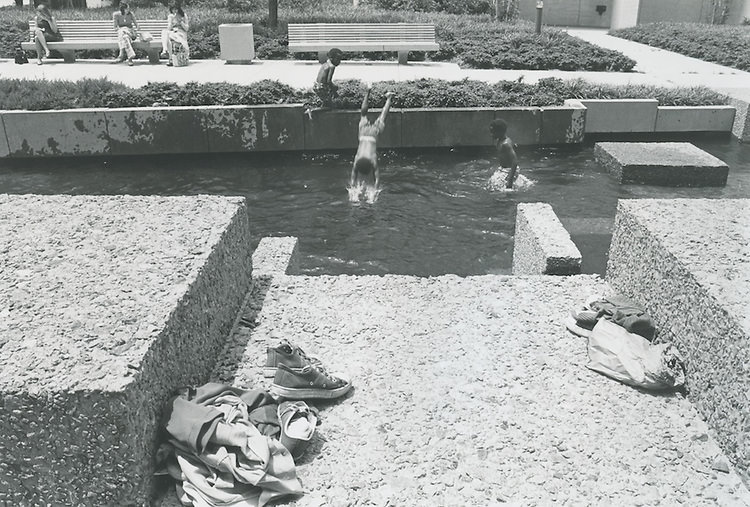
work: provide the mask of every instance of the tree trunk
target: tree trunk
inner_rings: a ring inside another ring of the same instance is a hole
[[[278,16],[278,0],[268,0],[268,7],[269,11],[268,20],[269,27],[273,28],[277,28]]]

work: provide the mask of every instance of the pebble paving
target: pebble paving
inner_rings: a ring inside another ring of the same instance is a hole
[[[320,404],[322,423],[308,449],[296,465],[307,494],[287,503],[302,506],[628,505],[750,505],[750,495],[695,410],[682,394],[654,394],[625,386],[587,369],[586,340],[568,333],[561,322],[570,308],[590,295],[604,293],[609,288],[598,276],[538,277],[483,276],[462,278],[450,275],[432,278],[389,276],[282,276],[257,278],[243,315],[214,374],[214,379],[246,388],[271,386],[261,375],[266,349],[285,337],[321,359],[330,369],[348,373],[355,388],[345,398]]]

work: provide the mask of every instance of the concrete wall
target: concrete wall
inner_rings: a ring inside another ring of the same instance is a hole
[[[685,199],[663,200],[640,199],[619,201],[605,278],[613,288],[643,306],[656,322],[659,340],[673,341],[687,360],[687,395],[714,432],[721,446],[747,481],[750,477],[750,381],[748,366],[750,362],[750,322],[747,304],[750,291],[750,258],[747,254],[750,241],[750,200],[734,199]],[[705,227],[708,218],[712,226]]]
[[[638,18],[639,24],[663,21],[676,22],[699,22],[703,19],[704,6],[705,0],[640,0],[640,6]]]
[[[562,275],[579,274],[581,270],[581,254],[549,204],[543,203],[522,203],[517,206],[512,269],[513,275]]]
[[[0,194],[0,249],[3,265],[0,275],[0,298],[3,308],[0,330],[0,505],[147,505],[153,479],[157,425],[165,403],[177,387],[205,382],[229,333],[251,281],[251,232],[244,198],[212,196],[171,197],[137,196],[49,196]]]
[[[543,7],[543,23],[547,25],[568,26],[603,27],[609,27],[613,8],[613,3],[617,0],[544,0]],[[519,1],[519,18],[528,20],[535,21],[537,16],[536,1],[530,0]],[[602,6],[606,9],[600,14],[596,11],[597,6]]]
[[[301,105],[265,106],[217,106],[47,111],[0,111],[0,157],[41,157],[99,155],[124,155],[170,153],[212,153],[232,152],[349,149],[357,147],[357,126],[360,116],[358,111],[328,111],[314,113],[312,121],[305,115]],[[493,143],[488,128],[492,119],[501,118],[509,123],[508,135],[519,145],[579,143],[583,138],[583,111],[579,105],[547,108],[464,108],[391,110],[386,122],[386,128],[379,138],[379,148],[422,147],[489,146]],[[375,118],[379,111],[373,110],[370,117]]]
[[[252,256],[253,278],[261,276],[270,276],[288,274],[293,274],[297,271],[299,264],[298,239],[295,237],[266,237],[261,239]]]

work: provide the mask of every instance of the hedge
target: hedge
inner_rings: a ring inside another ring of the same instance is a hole
[[[750,26],[746,25],[736,26],[683,23],[669,23],[661,22],[639,25],[634,27],[611,31],[611,35],[679,53],[684,55],[750,72]]]
[[[346,23],[351,22],[426,22],[435,24],[440,51],[426,53],[414,52],[409,57],[413,60],[452,61],[464,67],[547,70],[552,69],[603,71],[631,71],[636,62],[618,52],[604,49],[571,36],[562,31],[549,28],[539,35],[535,34],[533,24],[523,21],[512,23],[497,22],[488,15],[463,15],[429,12],[389,11],[366,5],[354,9],[350,0],[322,0],[315,4],[311,0],[292,6],[287,2],[279,2],[279,25],[274,30],[267,25],[267,1],[224,0],[222,6],[194,3],[186,9],[192,23],[189,38],[192,59],[218,58],[220,52],[218,26],[224,23],[253,23],[257,58],[262,59],[317,58],[313,53],[292,56],[288,51],[287,23],[314,22]],[[0,57],[12,58],[18,43],[28,38],[29,9],[0,8]],[[111,19],[112,9],[90,9],[86,10],[63,10],[55,12],[58,19]],[[166,7],[136,7],[135,12],[139,19],[166,18]],[[387,54],[378,52],[362,54],[346,53],[345,58],[365,58],[373,60],[395,57],[395,53]],[[115,51],[83,51],[78,54],[82,58],[113,58]]]
[[[76,82],[64,81],[32,81],[12,79],[0,79],[0,110],[36,110],[113,107],[224,105],[252,105],[294,103],[320,104],[310,89],[298,90],[277,81],[265,80],[248,85],[191,82],[181,86],[174,83],[151,83],[139,88],[132,88],[104,79],[84,79]],[[593,85],[582,80],[563,81],[557,78],[546,78],[533,85],[517,81],[502,81],[492,84],[472,80],[448,81],[433,79],[424,79],[402,82],[374,82],[370,103],[371,107],[383,107],[386,91],[394,90],[393,106],[399,108],[489,107],[544,106],[561,105],[566,98],[656,98],[660,105],[681,105],[688,106],[728,104],[728,98],[705,87],[677,88],[666,88],[643,85]],[[342,109],[359,109],[365,88],[360,80],[339,81],[339,96],[333,105]]]

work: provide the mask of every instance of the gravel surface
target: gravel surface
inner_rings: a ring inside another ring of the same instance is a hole
[[[332,368],[350,374],[355,389],[343,399],[319,405],[323,422],[297,468],[308,494],[291,503],[302,506],[387,505],[692,505],[750,505],[750,496],[690,403],[680,394],[653,394],[625,386],[587,369],[586,341],[567,332],[561,323],[569,308],[591,294],[607,291],[604,282],[596,276],[548,277],[518,277],[498,276],[421,278],[389,275],[380,277],[282,276],[258,278],[246,305],[244,326],[237,327],[213,378],[245,388],[271,385],[260,375],[266,349],[286,337]]]

